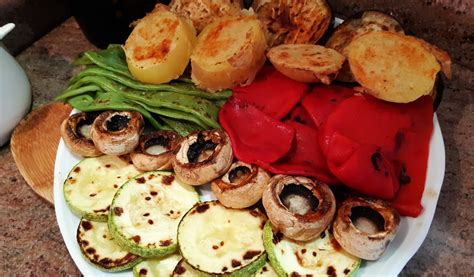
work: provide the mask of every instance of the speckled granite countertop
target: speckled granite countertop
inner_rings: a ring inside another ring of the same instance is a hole
[[[435,217],[427,238],[418,252],[403,270],[401,276],[474,276],[474,214],[472,210],[474,190],[474,73],[469,67],[454,64],[454,80],[448,84],[443,102],[438,112],[438,116],[444,137],[446,149],[446,174]],[[8,145],[0,148],[0,276],[30,275],[35,276],[75,276],[80,274],[69,255],[64,244],[56,221],[53,207],[34,193],[28,186],[17,169]],[[72,73],[70,62],[79,52],[93,48],[83,36],[74,20],[71,18],[18,56],[17,59],[27,72],[32,86],[34,100],[33,109],[52,100],[65,86]]]

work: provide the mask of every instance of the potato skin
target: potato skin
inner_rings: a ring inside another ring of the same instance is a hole
[[[344,56],[335,50],[318,45],[306,44],[285,44],[272,48],[268,51],[267,56],[276,69],[288,77],[301,82],[320,82],[326,84],[330,84],[337,75],[345,60]]]
[[[175,12],[179,15],[184,17],[192,21],[194,27],[198,33],[202,31],[204,27],[211,23],[216,19],[226,16],[233,16],[238,15],[243,7],[243,0],[172,0],[170,4],[169,4],[171,11]]]
[[[196,41],[196,33],[191,23],[171,12],[166,6],[158,4],[153,11],[140,20],[128,38],[124,46],[128,67],[132,75],[138,80],[147,83],[159,84],[168,82],[179,77],[184,72]]]
[[[198,37],[198,41],[191,57],[192,73],[192,79],[199,87],[211,91],[217,91],[222,89],[231,88],[237,85],[246,85],[252,82],[260,68],[262,67],[265,61],[265,53],[267,46],[263,25],[256,17],[243,15],[235,17],[227,17],[218,19],[206,27]]]
[[[276,46],[282,44],[294,44],[317,43],[327,30],[332,21],[332,14],[329,6],[325,0],[307,0],[303,1],[299,0],[284,1],[276,0],[254,0],[252,6],[253,10],[255,11],[259,19],[263,21],[267,28],[269,33],[268,41],[270,46]]]

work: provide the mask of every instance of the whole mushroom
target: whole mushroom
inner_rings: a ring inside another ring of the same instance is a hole
[[[81,156],[88,157],[94,157],[102,155],[102,152],[98,149],[96,147],[90,136],[90,132],[91,126],[96,116],[95,114],[89,113],[80,112],[72,115],[67,118],[62,122],[60,132],[66,146],[74,153]]]

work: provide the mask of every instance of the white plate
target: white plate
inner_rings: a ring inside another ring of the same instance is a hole
[[[426,183],[422,199],[423,213],[416,218],[402,217],[399,232],[396,237],[382,257],[377,262],[364,262],[358,272],[358,276],[396,276],[420,247],[426,236],[433,218],[444,176],[445,166],[445,153],[444,144],[439,124],[435,114],[433,134],[431,138]],[[60,140],[55,163],[54,182],[54,194],[55,210],[58,223],[63,238],[69,252],[75,263],[83,275],[88,276],[133,276],[131,271],[110,274],[103,272],[92,266],[82,257],[76,238],[76,231],[80,218],[74,215],[69,209],[64,199],[62,187],[63,183],[72,167],[80,161],[80,158],[72,154],[66,147],[62,139]],[[206,200],[210,199],[211,195],[208,187],[200,191],[202,198]]]

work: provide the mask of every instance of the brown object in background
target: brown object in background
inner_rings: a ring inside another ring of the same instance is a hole
[[[61,123],[70,113],[72,109],[70,106],[62,103],[55,102],[44,106],[33,111],[24,119],[18,125],[14,131],[11,140],[11,151],[16,164],[20,172],[30,187],[43,198],[53,204],[53,188],[54,166],[57,148],[60,137],[60,127]]]

